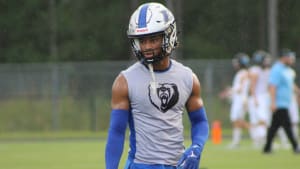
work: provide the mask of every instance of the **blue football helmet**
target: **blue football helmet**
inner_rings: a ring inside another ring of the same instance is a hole
[[[249,67],[250,63],[250,61],[249,56],[245,53],[237,53],[234,57],[234,59],[232,61],[233,65],[236,65],[240,67],[241,68],[245,68]]]

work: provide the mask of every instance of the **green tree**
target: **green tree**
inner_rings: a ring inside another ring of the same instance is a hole
[[[39,0],[19,1],[0,0],[0,63],[23,62],[39,62],[113,60],[126,60],[131,57],[130,46],[126,34],[129,18],[133,11],[139,4],[150,1],[144,0],[131,0],[131,2],[114,0],[110,1],[98,0],[91,0],[87,1],[77,0],[53,0],[43,1]],[[191,0],[187,1],[173,1],[173,12],[177,17],[180,31],[180,53],[183,53],[183,59],[194,58],[230,58],[236,53],[242,51],[249,54],[258,49],[263,49],[267,50],[267,21],[266,23],[267,5],[266,0]],[[300,53],[300,40],[298,36],[300,32],[300,15],[298,11],[300,4],[297,0],[279,0],[278,11],[279,35],[279,47],[288,47]],[[156,2],[160,2],[166,4],[167,0],[160,0]],[[53,52],[55,46],[57,52]]]

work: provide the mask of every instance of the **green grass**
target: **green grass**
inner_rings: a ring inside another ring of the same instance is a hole
[[[0,135],[0,168],[3,169],[104,169],[105,167],[104,161],[105,137],[102,133],[84,133],[79,134],[64,134],[54,137],[53,134],[42,134],[40,135],[34,134],[34,139],[30,141],[29,137],[22,138],[27,134],[17,134],[21,137],[6,135]],[[220,145],[213,145],[209,140],[202,155],[201,169],[283,169],[294,169],[298,168],[299,164],[300,155],[294,155],[291,150],[276,149],[273,154],[267,155],[263,155],[260,150],[252,149],[250,142],[248,139],[242,141],[242,143],[239,149],[231,150],[226,148],[228,141],[226,140]],[[126,158],[128,144],[125,144],[124,154],[119,168],[123,168]],[[84,139],[78,136],[82,134]],[[67,137],[63,137],[62,135],[67,136],[65,135],[71,135]]]
[[[238,148],[240,149],[231,150],[227,149],[225,144],[217,146],[213,145],[209,142],[203,154],[202,159],[201,168],[212,169],[283,169],[281,168],[288,169],[295,169],[299,164],[299,155],[294,155],[291,150],[280,150],[282,149],[274,150],[273,154],[266,155],[261,153],[261,150],[253,149],[248,141],[244,141],[244,145]]]

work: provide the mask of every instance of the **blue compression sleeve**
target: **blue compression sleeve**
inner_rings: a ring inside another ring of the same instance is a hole
[[[130,111],[126,110],[114,109],[116,110],[112,110],[111,114],[110,123],[107,141],[105,153],[106,167],[106,169],[118,169],[119,162],[122,155],[124,145],[126,128],[127,126],[129,112]]]
[[[188,113],[189,118],[191,122],[191,137],[193,146],[195,144],[199,145],[203,150],[203,147],[208,138],[209,132],[209,126],[208,121],[204,107],[202,107],[197,110]]]

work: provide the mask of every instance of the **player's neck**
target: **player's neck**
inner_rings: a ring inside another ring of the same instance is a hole
[[[165,57],[160,61],[158,62],[153,64],[153,67],[154,71],[162,71],[168,69],[170,65],[170,59],[169,57]]]

